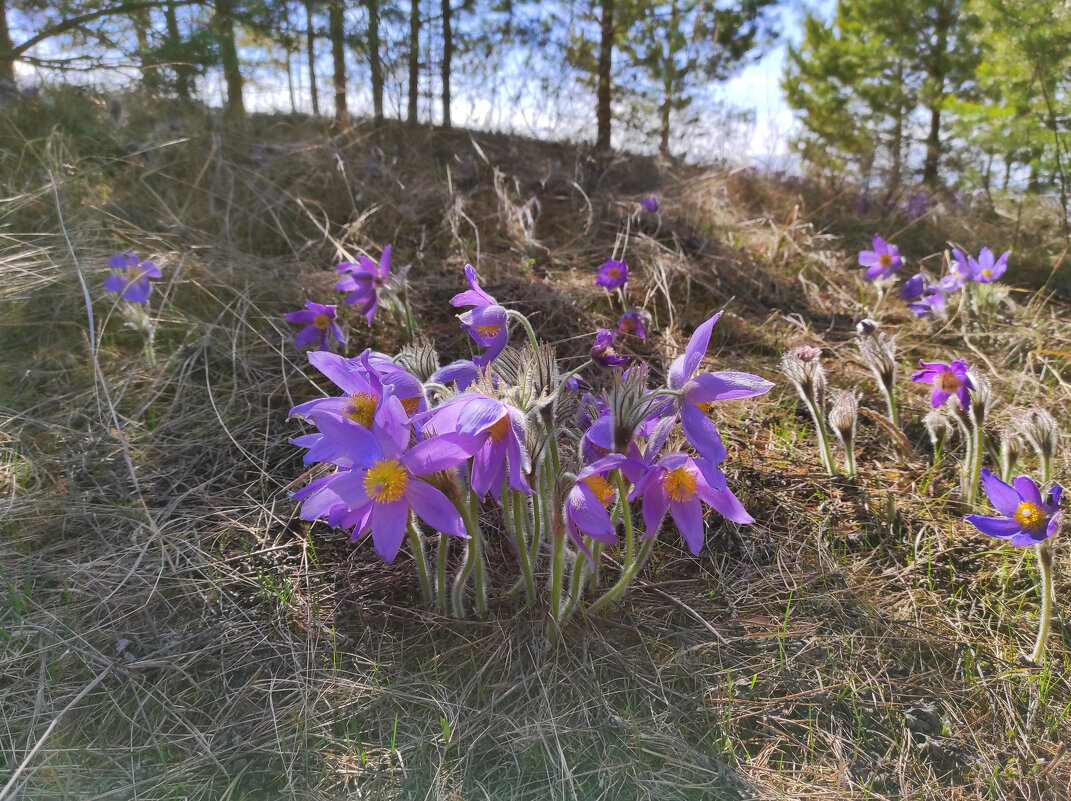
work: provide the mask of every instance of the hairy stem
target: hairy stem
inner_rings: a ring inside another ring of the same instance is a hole
[[[1051,545],[1047,542],[1041,542],[1036,547],[1037,551],[1040,580],[1041,603],[1038,634],[1034,649],[1030,657],[1030,661],[1036,664],[1040,663],[1043,655],[1050,628],[1053,591],[1052,569],[1053,561],[1053,551]]]

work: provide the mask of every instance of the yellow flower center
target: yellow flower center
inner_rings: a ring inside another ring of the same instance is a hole
[[[406,470],[396,459],[384,459],[377,462],[367,471],[364,481],[364,489],[369,498],[376,502],[387,503],[399,500],[405,493],[409,480],[409,476]]]
[[[489,427],[488,431],[493,442],[499,442],[511,431],[511,423],[509,414],[505,414],[502,418]]]
[[[709,415],[713,410],[714,406],[714,402],[697,402],[695,405],[705,414]]]
[[[320,330],[326,330],[330,324],[330,317],[324,313],[317,313],[313,319],[313,325]]]
[[[950,370],[944,370],[936,375],[934,382],[939,389],[950,394],[955,392],[962,386],[962,382],[956,374]]]
[[[601,504],[607,508],[613,501],[615,497],[615,492],[613,488],[603,476],[598,474],[594,474],[584,478],[582,480],[592,491]]]
[[[366,393],[354,393],[349,396],[343,410],[344,416],[353,421],[369,429],[372,427],[375,412],[378,405],[378,399],[373,395]]]
[[[987,268],[984,268],[981,272],[984,277],[991,278],[993,274],[991,269]]]
[[[671,499],[678,502],[684,502],[692,500],[696,496],[697,476],[689,470],[687,466],[682,466],[665,474],[661,480],[662,488]]]
[[[402,399],[400,402],[406,414],[411,416],[418,411],[421,398],[418,396]]]
[[[884,268],[888,268],[892,263],[892,257],[887,253],[879,255],[878,261],[880,266]]]
[[[1026,529],[1035,529],[1039,527],[1043,520],[1044,516],[1042,510],[1034,503],[1028,501],[1024,501],[1019,504],[1013,518],[1022,526]]]
[[[495,325],[483,325],[481,326],[476,326],[475,329],[476,333],[481,337],[486,338],[492,338],[498,336],[501,331],[501,326]]]
[[[614,267],[608,269],[607,272],[608,276],[612,279],[616,279],[620,277],[621,272],[619,268]]]

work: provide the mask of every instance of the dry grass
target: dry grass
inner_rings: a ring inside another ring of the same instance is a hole
[[[0,578],[0,799],[183,798],[701,799],[768,798],[1071,798],[1071,760],[1063,758],[1071,700],[1069,635],[1058,625],[1044,669],[1021,665],[1038,614],[1029,556],[993,546],[960,522],[953,459],[931,464],[920,423],[927,397],[901,380],[907,433],[918,450],[899,465],[882,429],[863,421],[857,482],[824,476],[793,392],[782,383],[763,399],[720,408],[731,482],[759,523],[741,530],[711,518],[707,549],[694,559],[668,538],[624,605],[602,618],[580,618],[556,635],[504,593],[513,576],[499,569],[487,620],[450,621],[420,607],[415,577],[403,558],[389,568],[339,534],[298,522],[287,490],[302,470],[285,412],[317,391],[279,315],[327,289],[340,254],[394,243],[396,264],[411,261],[415,313],[449,359],[467,348],[446,304],[466,261],[478,261],[493,293],[523,309],[566,358],[585,354],[584,334],[608,320],[604,298],[590,292],[592,271],[621,239],[662,333],[642,346],[656,360],[676,355],[694,325],[724,305],[709,363],[775,376],[780,350],[799,339],[826,346],[832,384],[863,389],[865,407],[883,406],[851,343],[854,323],[873,301],[852,267],[851,253],[879,222],[847,218],[834,197],[760,177],[671,168],[631,157],[600,166],[577,148],[459,132],[328,130],[297,120],[254,120],[253,134],[220,136],[194,111],[181,134],[157,130],[149,104],[131,114],[141,152],[123,153],[124,138],[90,102],[52,133],[47,109],[0,121],[0,155],[7,177],[0,217],[0,476],[3,480]],[[958,354],[986,366],[1000,400],[999,416],[1037,401],[1070,427],[1071,322],[1066,304],[1022,292],[1013,311],[965,327],[916,322],[888,301],[882,314],[899,336],[903,371],[916,359]],[[146,365],[138,336],[111,314],[99,288],[108,254],[128,247],[158,260],[166,273],[151,306],[159,314],[158,367]],[[1035,211],[1019,222],[1025,260],[1067,274]],[[387,323],[352,331],[352,348],[396,349],[400,333]],[[917,254],[936,252],[949,237],[932,219],[915,227]],[[638,194],[658,191],[664,210],[659,222],[632,217]],[[958,232],[1007,233],[997,217],[957,220]],[[93,350],[79,275],[84,276],[96,313]],[[1057,596],[1071,597],[1063,548],[1058,549]]]

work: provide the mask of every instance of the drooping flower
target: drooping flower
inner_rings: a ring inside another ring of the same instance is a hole
[[[616,499],[618,493],[608,479],[608,474],[627,460],[623,454],[612,454],[582,469],[577,475],[576,483],[568,494],[565,505],[565,517],[568,530],[573,540],[579,548],[590,555],[589,549],[583,541],[584,535],[604,544],[614,544],[617,539],[615,528],[608,511]]]
[[[470,483],[477,497],[484,498],[489,493],[498,500],[501,496],[502,486],[508,474],[510,488],[525,492],[532,492],[525,475],[531,470],[531,459],[526,446],[527,427],[524,414],[514,406],[477,393],[464,393],[447,401],[413,422],[423,427],[424,435],[457,433],[481,439],[481,445],[474,451]]]
[[[996,260],[993,253],[988,247],[982,247],[977,260],[970,256],[968,264],[971,280],[982,283],[989,283],[999,279],[1006,272],[1008,259],[1011,251],[1006,251]]]
[[[726,484],[725,478],[719,469],[705,459],[692,457],[682,453],[670,453],[660,459],[636,484],[630,497],[640,497],[645,528],[644,540],[655,537],[668,509],[692,555],[698,554],[704,541],[703,515],[701,501],[705,502],[727,519],[743,524],[755,522]]]
[[[115,254],[108,260],[113,272],[105,279],[104,288],[119,295],[121,299],[140,304],[146,303],[152,291],[152,285],[149,279],[162,277],[162,273],[157,265],[151,261],[140,262],[135,253]]]
[[[467,536],[461,515],[445,494],[419,477],[454,467],[467,459],[480,443],[480,439],[460,434],[445,434],[426,439],[409,448],[409,428],[400,402],[392,396],[388,396],[377,412],[377,424],[371,429],[345,424],[327,415],[316,420],[323,434],[352,465],[311,483],[293,496],[302,503],[301,518],[307,521],[325,517],[330,525],[352,530],[351,541],[370,532],[377,553],[390,564],[396,556],[404,539],[410,511],[440,532],[461,537]]]
[[[614,342],[619,332],[601,328],[596,334],[595,342],[592,347],[590,353],[592,360],[601,367],[612,368],[620,367],[628,363],[628,359],[620,355],[614,347]]]
[[[502,352],[508,342],[507,310],[479,286],[474,266],[466,264],[464,271],[471,290],[460,292],[449,301],[453,307],[472,306],[474,307],[458,316],[462,326],[479,346],[488,349],[472,361],[479,367],[485,367]]]
[[[600,267],[596,279],[596,284],[610,290],[624,286],[628,279],[628,268],[626,262],[609,259]]]
[[[774,384],[754,374],[733,371],[721,371],[710,373],[696,374],[708,347],[712,329],[723,312],[718,312],[698,327],[691,336],[683,354],[670,364],[667,381],[668,389],[680,393],[678,403],[684,433],[696,451],[714,464],[718,464],[727,454],[720,437],[709,415],[712,404],[718,401],[748,398],[765,394]]]
[[[350,293],[344,298],[343,303],[356,305],[359,311],[365,314],[370,325],[378,306],[380,289],[386,284],[390,277],[391,257],[391,245],[387,245],[382,253],[378,264],[364,254],[360,255],[358,263],[340,263],[336,268],[339,274],[344,276],[335,286],[336,290]]]
[[[641,197],[640,203],[645,210],[651,213],[655,213],[659,211],[660,205],[658,198],[653,195],[649,196]]]
[[[1001,480],[986,467],[981,470],[982,483],[992,504],[1001,515],[996,517],[977,515],[967,515],[965,519],[986,535],[1005,540],[1016,546],[1031,546],[1042,542],[1055,533],[1059,529],[1061,486],[1056,485],[1049,491],[1047,501],[1043,499],[1037,484],[1028,476],[1018,476],[1010,485]]]
[[[342,344],[343,340],[342,333],[335,321],[336,315],[336,306],[319,304],[312,301],[306,301],[306,309],[285,314],[284,319],[288,322],[306,325],[296,336],[295,344],[300,348],[319,340],[319,350],[328,351],[328,334],[333,335],[338,343]]]
[[[963,359],[948,363],[938,362],[927,363],[920,360],[919,365],[922,369],[912,375],[913,382],[932,384],[934,388],[931,399],[932,407],[937,408],[943,405],[952,395],[956,395],[961,408],[965,411],[969,409],[971,397],[969,393],[977,388],[968,374],[968,367]]]
[[[644,309],[636,307],[631,307],[619,318],[617,328],[620,333],[634,335],[642,339],[646,339],[647,333],[647,329],[651,324],[652,319],[651,314]]]
[[[903,301],[908,302],[916,300],[924,295],[926,287],[926,278],[923,273],[919,273],[914,276],[903,283],[899,289],[900,296]]]
[[[865,274],[866,280],[884,279],[890,277],[901,268],[903,264],[897,246],[887,244],[880,235],[875,235],[872,242],[873,250],[863,250],[858,255],[858,264],[868,268]]]

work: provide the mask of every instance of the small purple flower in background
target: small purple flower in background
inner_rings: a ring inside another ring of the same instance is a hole
[[[645,210],[651,213],[655,213],[659,211],[660,205],[658,198],[652,195],[641,198],[640,203]]]
[[[152,290],[152,286],[149,279],[163,277],[159,267],[151,261],[140,262],[134,253],[112,255],[108,262],[114,271],[104,282],[104,289],[119,294],[120,298],[134,303],[143,304],[147,302]]]
[[[987,247],[982,247],[977,260],[970,256],[968,264],[971,279],[977,282],[989,283],[999,279],[1006,271],[1008,258],[1011,251],[1005,251],[999,259],[995,259],[993,252]]]
[[[646,529],[644,539],[655,537],[668,509],[675,524],[692,554],[698,554],[704,542],[703,515],[701,501],[705,502],[726,518],[745,525],[754,521],[728,487],[722,472],[705,459],[697,459],[682,453],[669,453],[657,462],[636,484],[631,496],[642,500],[642,513]]]
[[[858,255],[858,264],[868,268],[865,274],[866,280],[884,279],[890,277],[903,266],[897,246],[887,244],[880,235],[875,235],[872,242],[873,250],[863,250]]]
[[[365,314],[370,325],[378,306],[378,296],[380,288],[389,280],[391,263],[391,245],[387,245],[384,249],[378,264],[368,257],[361,255],[357,264],[345,262],[337,265],[336,269],[339,274],[344,276],[335,286],[335,290],[350,293],[344,298],[343,303],[356,305],[359,311]]]
[[[933,408],[937,408],[944,404],[952,395],[956,395],[961,408],[965,411],[970,407],[970,391],[976,388],[969,375],[965,360],[956,360],[949,363],[936,362],[927,363],[920,360],[919,365],[922,369],[911,376],[914,382],[933,384],[934,387],[931,400]]]
[[[924,295],[926,280],[924,274],[920,273],[905,281],[900,288],[900,295],[901,299],[907,302],[916,300]]]
[[[652,319],[651,314],[642,308],[632,307],[627,310],[618,320],[617,328],[620,333],[634,335],[642,339],[646,339],[647,333],[647,328],[651,325]]]
[[[946,297],[939,286],[931,284],[926,289],[927,294],[916,302],[908,304],[908,308],[916,317],[923,318],[931,316],[935,312],[943,312],[946,305]]]
[[[508,342],[507,310],[479,286],[474,266],[467,264],[464,269],[471,290],[460,292],[451,299],[450,304],[455,307],[471,305],[472,309],[458,316],[462,326],[477,344],[488,349],[484,353],[473,360],[478,367],[485,367],[502,352]]]
[[[596,280],[597,285],[601,286],[609,290],[622,287],[628,281],[628,268],[626,262],[610,259],[600,267]]]
[[[297,335],[295,341],[297,347],[301,348],[319,339],[319,350],[328,350],[328,334],[332,334],[339,344],[343,343],[342,333],[335,321],[336,315],[336,306],[319,304],[312,301],[306,301],[306,309],[285,314],[284,318],[287,322],[306,325]]]
[[[902,207],[906,215],[910,221],[914,221],[927,214],[931,207],[932,203],[930,196],[922,192],[912,193],[903,203]]]
[[[609,368],[620,367],[628,363],[628,359],[620,355],[614,347],[614,342],[619,332],[601,328],[596,334],[596,338],[590,353],[592,360],[602,367]]]
[[[1001,480],[986,467],[981,470],[981,480],[991,503],[1002,516],[992,517],[977,515],[969,515],[964,518],[985,535],[1005,540],[1016,546],[1031,546],[1042,542],[1055,533],[1059,527],[1060,512],[1059,507],[1062,490],[1061,485],[1054,485],[1049,493],[1047,504],[1043,499],[1037,484],[1029,477],[1019,476],[1010,485]]]

